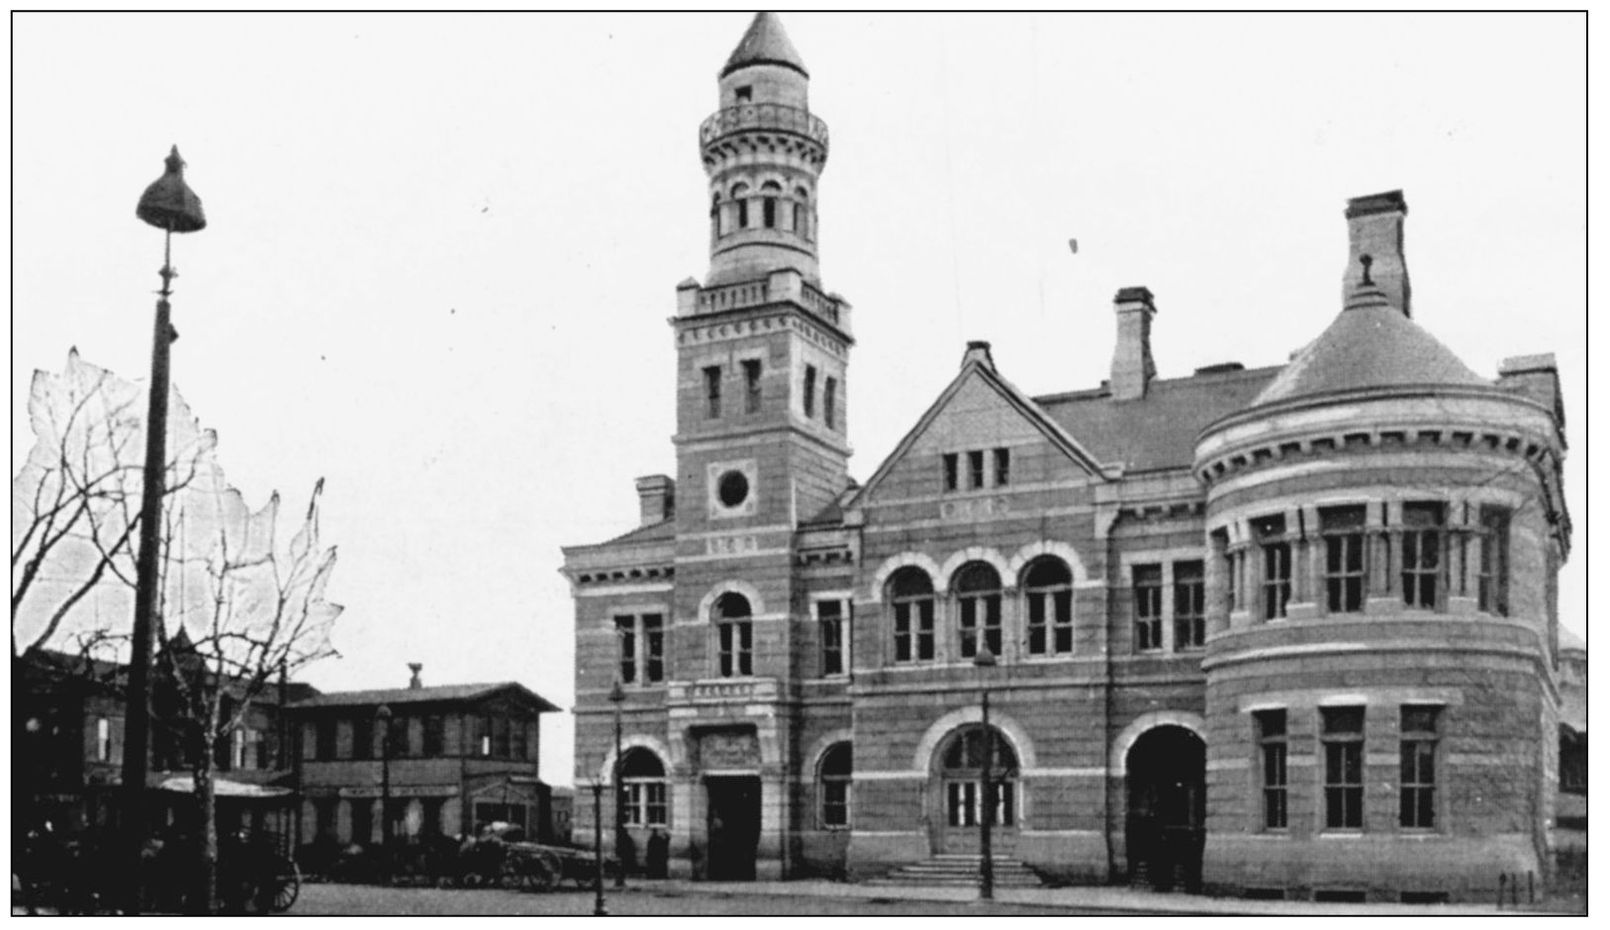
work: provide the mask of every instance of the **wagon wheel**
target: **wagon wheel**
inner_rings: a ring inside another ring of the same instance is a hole
[[[278,859],[269,883],[272,893],[270,900],[270,910],[276,913],[282,913],[290,909],[297,899],[301,881],[299,869],[293,859]]]
[[[527,862],[522,858],[511,856],[504,860],[500,873],[497,878],[497,884],[501,887],[508,890],[519,890],[524,887],[527,876]]]
[[[527,880],[527,889],[536,892],[551,892],[558,884],[562,871],[562,867],[556,856],[544,853],[533,857]]]

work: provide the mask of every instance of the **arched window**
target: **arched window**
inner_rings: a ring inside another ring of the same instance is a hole
[[[668,824],[667,791],[664,764],[652,751],[640,747],[627,750],[621,757],[620,765],[622,818],[628,826],[654,826]]]
[[[827,829],[846,828],[851,824],[849,819],[852,767],[852,750],[850,742],[841,742],[833,745],[823,754],[818,771],[818,795],[821,825]]]
[[[711,231],[711,235],[713,239],[719,238],[723,233],[721,226],[721,199],[719,194],[714,194],[712,198],[710,211]]]
[[[888,582],[888,598],[893,614],[894,658],[896,662],[923,662],[935,659],[934,588],[926,572],[914,567],[907,567],[899,570]]]
[[[1027,649],[1030,655],[1070,654],[1073,650],[1072,575],[1066,563],[1054,556],[1044,556],[1032,561],[1022,575],[1026,612]]]
[[[736,202],[736,230],[747,228],[748,224],[748,185],[741,182],[733,185],[730,192],[732,200]]]
[[[946,749],[942,761],[946,795],[945,802],[948,825],[953,828],[978,825],[984,795],[981,778],[986,744],[981,726],[975,725],[957,733]],[[1018,765],[1016,754],[1000,732],[992,727],[989,740],[991,783],[995,785],[994,825],[1009,826],[1016,825],[1016,796],[1015,787]]]
[[[777,211],[778,199],[782,193],[782,187],[775,182],[768,181],[762,185],[762,223],[765,228],[777,228]]]
[[[713,618],[716,626],[718,655],[718,672],[721,677],[748,676],[752,674],[752,625],[750,604],[743,595],[733,592],[729,592],[722,595],[715,604]]]
[[[1000,656],[1002,646],[1001,591],[1000,576],[993,567],[983,562],[970,562],[958,569],[952,582],[957,605],[957,626],[959,653],[962,658],[971,658],[977,654],[980,637],[994,655]]]
[[[809,239],[808,225],[810,206],[810,194],[804,187],[796,187],[792,213],[792,232],[805,238]]]

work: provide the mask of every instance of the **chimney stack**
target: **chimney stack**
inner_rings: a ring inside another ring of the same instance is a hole
[[[1109,384],[1113,400],[1130,400],[1143,398],[1155,372],[1150,343],[1151,321],[1156,312],[1152,293],[1144,286],[1121,288],[1115,296],[1114,303],[1117,320],[1117,336]]]
[[[992,371],[996,369],[995,368],[991,352],[991,342],[980,340],[974,340],[967,343],[967,349],[963,359],[963,365],[976,360]]]
[[[417,690],[423,687],[422,681],[420,675],[423,667],[422,663],[407,663],[411,673],[411,677],[408,686],[410,690]]]
[[[1372,284],[1384,294],[1389,305],[1411,318],[1410,287],[1403,249],[1403,226],[1408,207],[1400,190],[1349,199],[1346,210],[1349,238],[1349,254],[1343,282],[1343,306],[1360,284]]]
[[[635,485],[640,499],[640,526],[645,527],[660,523],[673,517],[675,512],[675,482],[667,475],[651,475],[636,479]]]

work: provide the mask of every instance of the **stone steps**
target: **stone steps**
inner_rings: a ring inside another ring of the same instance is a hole
[[[896,868],[881,877],[870,880],[867,884],[881,886],[904,885],[962,887],[974,887],[978,886],[982,857],[975,855],[945,854]],[[993,857],[994,884],[998,887],[1040,887],[1042,883],[1034,872],[1017,860],[1006,857]]]

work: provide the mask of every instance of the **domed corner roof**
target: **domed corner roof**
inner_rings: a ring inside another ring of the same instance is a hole
[[[756,14],[755,18],[722,69],[720,76],[724,77],[736,70],[753,64],[774,64],[792,68],[809,78],[803,61],[789,39],[778,16],[771,12],[761,12]]]
[[[1318,338],[1297,353],[1287,365],[1252,401],[1249,408],[1299,398],[1376,387],[1420,385],[1487,386],[1491,383],[1477,375],[1437,339],[1383,300],[1349,305]]]

